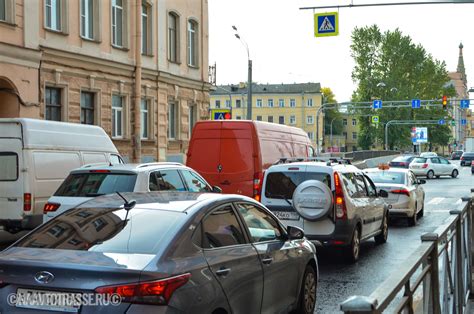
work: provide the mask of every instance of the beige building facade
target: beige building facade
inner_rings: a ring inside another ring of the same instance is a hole
[[[127,161],[162,161],[166,160],[183,161],[193,124],[198,120],[208,118],[209,97],[208,68],[208,15],[207,1],[133,0],[34,0],[1,0],[0,5],[0,117],[26,117],[98,125],[104,128]]]

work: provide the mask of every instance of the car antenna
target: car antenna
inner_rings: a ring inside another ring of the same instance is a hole
[[[117,194],[125,201],[124,206],[125,211],[126,209],[126,215],[124,220],[124,224],[123,227],[125,227],[125,226],[129,212],[129,211],[135,207],[136,203],[136,201],[134,200],[128,201],[120,192],[116,191]]]

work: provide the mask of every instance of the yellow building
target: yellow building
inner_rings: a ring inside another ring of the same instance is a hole
[[[322,96],[319,83],[297,83],[293,84],[252,84],[252,120],[272,122],[300,128],[306,131],[314,146],[316,146],[316,114],[318,109],[322,103]],[[237,85],[233,85],[217,86],[215,90],[210,93],[210,109],[218,108],[223,109],[232,108],[232,119],[246,119],[247,111],[247,85],[242,83]],[[319,129],[320,143],[322,143],[323,133],[323,115],[321,114],[319,121]]]
[[[358,150],[358,138],[360,130],[359,129],[359,121],[357,117],[353,115],[345,113],[341,113],[342,127],[342,134],[325,134],[324,139],[324,148],[326,152],[349,152],[353,151]]]

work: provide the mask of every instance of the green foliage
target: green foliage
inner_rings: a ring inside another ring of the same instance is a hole
[[[355,28],[352,34],[351,54],[355,61],[355,66],[352,73],[352,78],[359,86],[353,94],[352,101],[371,101],[375,99],[382,99],[384,104],[389,104],[390,100],[431,99],[440,99],[442,95],[455,96],[455,91],[451,86],[447,86],[449,79],[445,63],[434,59],[421,45],[415,44],[409,36],[404,35],[398,30],[382,32],[377,26],[373,25],[369,27]],[[358,114],[372,114],[380,116],[381,125],[376,129],[364,118],[359,118],[360,128],[359,145],[364,149],[369,149],[377,137],[380,143],[384,143],[384,124],[392,120],[439,119],[448,115],[441,107],[414,109],[407,107],[376,110],[368,109],[358,110]],[[389,125],[389,147],[406,147],[411,145],[410,129],[414,125]],[[433,144],[446,145],[449,138],[449,128],[445,126],[429,126],[429,139]]]
[[[341,135],[343,130],[342,119],[341,113],[334,109],[324,110],[325,115],[324,116],[324,133],[328,136],[331,132],[331,121],[332,123],[332,135]],[[331,89],[328,87],[321,87],[321,91],[323,98],[323,103],[337,103],[335,96]]]

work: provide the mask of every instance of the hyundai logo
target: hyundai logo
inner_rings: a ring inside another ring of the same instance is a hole
[[[34,278],[36,282],[40,283],[41,284],[47,284],[53,281],[54,279],[54,275],[51,273],[47,271],[41,271],[37,273],[36,273]]]

